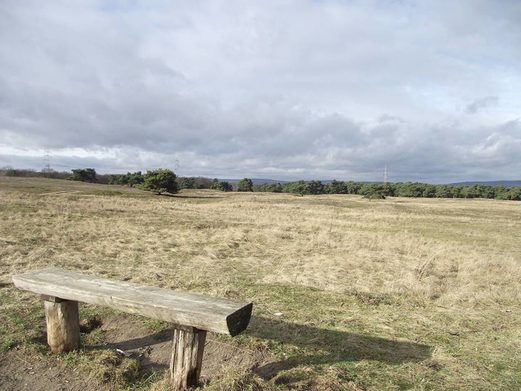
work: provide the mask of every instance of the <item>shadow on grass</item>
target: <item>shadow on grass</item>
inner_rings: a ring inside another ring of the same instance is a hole
[[[246,333],[251,336],[258,338],[271,340],[277,343],[294,345],[312,353],[307,353],[281,361],[271,363],[255,369],[256,373],[265,379],[271,379],[279,372],[301,365],[326,364],[333,364],[341,362],[368,360],[373,360],[391,364],[397,364],[407,362],[417,362],[425,360],[431,357],[431,347],[427,345],[406,341],[393,340],[379,337],[319,328],[259,317],[253,317],[250,326]]]
[[[395,340],[378,337],[316,327],[260,317],[252,317],[250,327],[245,331],[246,335],[265,340],[270,340],[279,345],[290,344],[306,351],[287,359],[270,363],[256,368],[254,372],[261,377],[267,380],[273,378],[280,372],[302,365],[315,365],[326,364],[331,365],[336,363],[366,360],[374,360],[389,364],[398,364],[408,362],[419,362],[430,358],[432,349],[429,345],[406,341]],[[172,336],[172,329],[165,329],[143,337],[101,345],[96,348],[104,349],[120,349],[128,351],[144,348],[171,340]],[[166,366],[156,363],[147,364],[157,368],[161,368]]]
[[[163,370],[168,368],[167,364],[171,353],[170,347],[168,350],[167,355],[169,357],[158,357],[154,345],[163,344],[168,341],[170,345],[173,335],[172,329],[168,328],[151,334],[122,341],[118,341],[92,345],[85,348],[88,350],[114,350],[118,349],[130,353],[132,357],[137,358],[139,357],[140,367],[144,370]],[[154,356],[149,356],[154,349]]]
[[[109,349],[120,349],[126,351],[144,348],[172,340],[173,334],[172,329],[164,329],[155,333],[141,337],[135,338],[129,340],[107,343],[99,346],[100,348]]]

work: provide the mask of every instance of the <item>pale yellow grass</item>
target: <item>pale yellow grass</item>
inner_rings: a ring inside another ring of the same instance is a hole
[[[189,286],[200,281],[210,281],[213,288],[230,285],[237,276],[255,283],[293,283],[340,291],[352,290],[389,294],[409,293],[421,300],[434,297],[446,304],[473,301],[504,304],[517,300],[520,294],[521,206],[517,202],[404,199],[371,201],[349,196],[296,197],[291,195],[200,192],[188,194],[195,198],[161,197],[127,198],[60,193],[49,195],[9,193],[2,196],[2,208],[13,210],[1,224],[3,274],[51,264],[89,270],[93,273],[107,273],[142,281],[159,280],[171,285]]]
[[[423,341],[421,336],[432,335],[433,356],[458,373],[447,386],[464,389],[466,376],[484,389],[493,384],[497,374],[479,375],[471,370],[480,357],[459,367],[455,364],[454,345],[444,345],[446,336],[436,334],[453,328],[464,330],[487,328],[487,335],[473,334],[457,354],[466,354],[473,349],[482,349],[487,354],[486,361],[501,353],[501,347],[488,340],[494,336],[494,318],[503,324],[504,337],[513,352],[520,352],[515,337],[521,309],[521,202],[481,200],[392,199],[372,201],[355,196],[332,195],[300,197],[286,194],[226,193],[207,191],[186,191],[175,197],[160,197],[112,186],[124,195],[92,194],[88,187],[71,189],[74,193],[53,193],[52,181],[42,182],[46,189],[38,192],[38,183],[28,190],[21,181],[1,179],[0,206],[0,279],[7,280],[11,274],[51,265],[161,286],[230,296],[247,294],[247,286],[269,287],[275,285],[313,287],[332,295],[367,295],[387,300],[390,307],[367,306],[340,318],[343,323],[362,315],[364,328],[390,338],[407,338]],[[294,322],[306,322],[315,316],[314,308],[294,308]],[[257,310],[267,314],[279,309],[260,299]],[[406,382],[423,389],[411,368]],[[518,378],[503,384],[506,390]],[[332,309],[341,315],[345,308]]]

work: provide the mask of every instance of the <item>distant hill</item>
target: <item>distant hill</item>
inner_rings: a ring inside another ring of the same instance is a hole
[[[471,181],[452,183],[450,185],[460,186],[465,185],[479,185],[498,186],[513,187],[517,186],[521,186],[521,180],[499,180],[495,181]]]

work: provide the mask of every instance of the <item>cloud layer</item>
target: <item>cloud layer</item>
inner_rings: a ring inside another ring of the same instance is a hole
[[[160,166],[178,168],[179,174],[230,177],[254,176],[287,179],[330,178],[368,180],[381,179],[385,164],[391,180],[420,180],[436,182],[471,179],[519,179],[521,175],[521,50],[521,4],[516,1],[495,2],[482,0],[421,2],[407,1],[220,1],[174,2],[67,1],[39,2],[6,0],[0,4],[0,166],[42,168],[45,150],[52,155],[51,165],[58,170],[91,165],[102,171],[143,170]]]

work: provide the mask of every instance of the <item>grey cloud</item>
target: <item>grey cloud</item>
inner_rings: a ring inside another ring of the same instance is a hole
[[[434,128],[414,129],[405,126],[396,129],[392,138],[384,134],[372,137],[370,142],[353,145],[341,144],[324,146],[320,148],[290,148],[278,155],[271,153],[271,145],[263,144],[264,152],[258,148],[249,133],[232,141],[232,150],[209,154],[204,148],[193,152],[142,152],[137,148],[125,147],[114,152],[112,157],[95,159],[52,156],[52,164],[58,168],[67,166],[72,167],[88,164],[94,165],[102,171],[134,170],[165,166],[174,167],[176,160],[180,162],[179,172],[184,175],[235,176],[251,175],[258,176],[274,175],[281,179],[310,178],[367,179],[381,179],[384,165],[388,165],[390,178],[394,180],[432,180],[435,176],[437,181],[463,179],[468,175],[478,175],[486,179],[493,179],[495,174],[503,178],[515,178],[521,168],[516,157],[521,147],[521,138],[500,132],[502,127],[489,129],[471,145],[455,144],[450,132]],[[30,157],[37,168],[43,166],[42,155]],[[273,141],[293,145],[291,136]],[[362,133],[372,134],[370,129],[363,129]],[[0,165],[6,165],[3,160]]]
[[[480,98],[473,101],[473,102],[466,106],[465,111],[468,114],[474,114],[478,112],[480,110],[484,108],[494,106],[498,104],[498,97],[494,96],[488,96],[486,97]]]
[[[322,1],[296,1],[234,2],[214,1],[165,3],[71,2],[4,1],[0,5],[0,165],[39,166],[43,148],[50,149],[57,168],[91,164],[102,170],[122,171],[180,164],[180,174],[220,176],[273,176],[283,179],[314,178],[379,179],[386,163],[394,180],[418,179],[433,181],[465,179],[469,175],[493,179],[498,176],[517,179],[521,151],[519,123],[521,76],[518,70],[521,9],[517,2],[469,1],[454,2]]]

